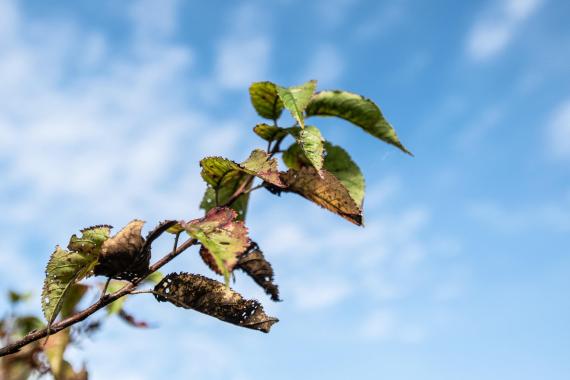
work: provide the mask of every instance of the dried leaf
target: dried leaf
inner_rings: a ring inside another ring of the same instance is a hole
[[[261,331],[267,333],[275,322],[279,321],[275,318],[267,316],[259,302],[245,299],[238,293],[219,282],[199,275],[184,273],[170,273],[154,289],[156,299],[160,302],[170,302],[176,306],[195,310],[235,325]]]
[[[132,314],[128,313],[123,309],[120,309],[118,313],[119,318],[131,326],[137,328],[148,328],[150,327],[148,323],[147,322],[136,319]]]
[[[333,175],[324,169],[319,173],[312,167],[303,167],[299,170],[290,170],[282,175],[282,180],[288,187],[286,191],[292,191],[306,198],[331,211],[357,225],[362,225],[362,212],[342,183]]]
[[[111,278],[131,280],[145,275],[148,270],[150,258],[150,249],[143,250],[144,243],[144,239],[141,234],[142,229],[145,222],[140,220],[133,220],[113,237],[106,240],[102,245],[99,257],[99,262],[95,268],[95,275],[104,275]]]
[[[77,252],[70,252],[57,246],[54,252],[49,259],[46,269],[46,277],[44,283],[42,294],[42,309],[45,317],[49,324],[53,323],[62,307],[64,299],[74,284],[90,274],[97,263],[97,256],[90,254],[85,254]]]
[[[270,295],[273,301],[280,301],[278,286],[273,283],[274,279],[274,273],[271,265],[265,258],[262,251],[258,247],[257,243],[252,242],[247,251],[239,257],[238,262],[236,267],[242,270],[252,278],[260,286],[265,290],[266,294]]]
[[[300,127],[304,129],[304,112],[312,97],[315,91],[317,82],[314,79],[304,84],[287,88],[279,86],[276,86],[278,96],[282,100],[284,107],[288,109],[292,115],[297,121]]]
[[[217,268],[224,276],[227,285],[228,284],[230,274],[237,262],[237,257],[243,253],[249,245],[249,239],[247,235],[247,229],[242,221],[236,220],[238,214],[233,210],[226,207],[217,207],[210,210],[205,217],[181,224],[192,237],[196,239],[210,252],[214,259]]]
[[[249,91],[252,104],[255,109],[260,116],[268,119],[275,120],[279,118],[283,109],[283,104],[277,93],[276,84],[269,82],[257,82],[250,85]]]
[[[333,116],[341,118],[353,123],[372,135],[384,141],[397,147],[405,153],[412,155],[410,151],[406,149],[400,141],[394,129],[384,117],[378,106],[370,100],[360,95],[344,91],[322,91],[315,94],[310,100],[306,108],[306,116]]]
[[[75,234],[71,237],[67,248],[71,251],[75,251],[84,254],[95,255],[99,255],[101,250],[102,245],[109,237],[112,226],[108,225],[97,225],[81,230],[82,236],[78,238]]]
[[[349,154],[344,149],[339,146],[334,145],[328,142],[325,142],[325,147],[326,155],[324,161],[323,167],[337,178],[344,186],[348,191],[358,207],[362,208],[365,191],[365,180],[363,175],[356,163],[351,158]]]

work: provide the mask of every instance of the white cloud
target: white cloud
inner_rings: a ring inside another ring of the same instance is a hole
[[[343,301],[352,291],[352,287],[344,278],[321,278],[305,279],[296,283],[292,288],[295,305],[298,309],[310,311],[331,307]]]
[[[503,0],[498,3],[494,3],[493,8],[486,11],[484,15],[477,20],[471,29],[467,37],[466,48],[469,57],[476,61],[485,61],[497,55],[506,48],[522,25],[534,12],[538,10],[543,0]]]
[[[554,158],[561,159],[570,159],[570,99],[567,99],[558,106],[551,115],[550,120],[547,126],[547,147],[550,153]]]
[[[421,343],[426,337],[426,333],[424,329],[418,325],[404,322],[393,310],[380,309],[367,316],[361,325],[360,334],[364,339],[371,340],[394,341],[404,343]]]

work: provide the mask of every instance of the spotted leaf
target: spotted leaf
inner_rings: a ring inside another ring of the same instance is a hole
[[[315,91],[317,82],[314,79],[304,84],[287,88],[279,86],[276,87],[279,98],[282,100],[284,107],[288,109],[293,117],[298,123],[301,128],[304,128],[304,112],[312,97]]]
[[[220,282],[205,277],[200,275],[184,273],[170,273],[154,289],[156,299],[160,302],[170,302],[176,306],[195,310],[232,324],[243,327],[257,330],[267,333],[278,320],[265,314],[262,306],[258,301],[245,299],[239,294]]]
[[[252,242],[247,251],[239,257],[236,268],[243,270],[247,274],[269,295],[273,301],[279,301],[279,291],[278,287],[274,282],[274,274],[272,266],[265,258],[263,253],[255,242]]]
[[[264,118],[274,120],[278,119],[281,115],[283,108],[283,103],[277,94],[277,89],[275,84],[270,82],[256,82],[251,85],[249,89],[251,103],[259,115]]]

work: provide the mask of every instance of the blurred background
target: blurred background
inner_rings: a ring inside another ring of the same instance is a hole
[[[366,175],[365,228],[358,228],[294,195],[274,196],[261,190],[253,194],[248,219],[251,234],[273,264],[284,302],[273,304],[251,280],[238,273],[234,287],[246,296],[259,299],[280,321],[267,336],[141,296],[128,301],[126,309],[158,328],[144,330],[131,328],[117,320],[110,320],[99,333],[68,354],[75,363],[86,362],[93,379],[197,378],[202,379],[567,379],[570,372],[570,167],[570,2],[549,0],[452,1],[292,0],[268,1],[92,1],[0,0],[0,290],[36,291],[28,310],[40,312],[39,297],[45,265],[55,244],[64,244],[80,228],[105,222],[119,228],[135,217],[147,220],[147,229],[166,218],[194,218],[205,186],[199,175],[198,159],[217,154],[241,162],[253,148],[266,145],[250,131],[259,119],[249,104],[248,87],[252,81],[267,80],[291,86],[316,78],[321,89],[347,89],[375,99],[415,157],[409,157],[342,121],[319,120],[325,138],[346,148]],[[167,269],[209,273],[193,250],[169,265]],[[170,241],[162,241],[154,255],[170,248]]]

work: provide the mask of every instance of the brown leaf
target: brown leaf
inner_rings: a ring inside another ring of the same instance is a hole
[[[202,245],[201,246],[199,252],[200,256],[205,264],[214,272],[219,275],[223,275],[222,270],[218,268],[214,257],[209,250]]]
[[[131,280],[145,275],[148,270],[150,258],[150,250],[148,246],[143,251],[144,243],[144,239],[141,234],[144,221],[138,220],[133,220],[114,236],[103,243],[99,257],[99,262],[94,271],[96,275],[104,275],[111,278],[120,279]]]
[[[252,277],[255,282],[265,290],[266,294],[270,295],[273,301],[280,301],[279,296],[279,290],[277,285],[273,283],[274,277],[274,273],[271,265],[265,258],[257,243],[253,242],[248,249],[243,255],[239,257],[238,262],[236,267],[242,270],[251,277]]]
[[[324,169],[321,169],[320,174],[312,167],[302,167],[298,170],[291,169],[285,173],[282,173],[282,180],[289,187],[284,191],[292,191],[310,200],[359,226],[362,226],[362,210],[356,204],[343,184],[332,174]]]
[[[127,312],[123,309],[120,309],[117,315],[125,322],[130,325],[137,328],[148,328],[150,327],[148,323],[147,322],[136,319],[133,315]]]
[[[239,326],[257,330],[267,333],[275,322],[279,320],[266,315],[260,303],[255,300],[248,300],[222,283],[200,275],[185,273],[170,273],[154,288],[156,299],[160,302],[170,302],[176,306],[195,310],[232,324]]]

